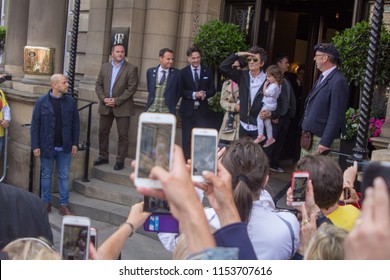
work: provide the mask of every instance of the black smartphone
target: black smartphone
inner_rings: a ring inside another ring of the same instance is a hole
[[[12,80],[12,75],[5,75],[4,78],[6,80]]]
[[[385,181],[388,188],[390,194],[390,162],[384,162],[374,161],[369,163],[369,164],[364,166],[363,171],[362,195],[363,200],[364,199],[365,189],[368,187],[373,186],[373,182],[376,177],[382,177]]]
[[[152,197],[144,196],[144,212],[160,213],[169,214],[170,212],[168,201]]]

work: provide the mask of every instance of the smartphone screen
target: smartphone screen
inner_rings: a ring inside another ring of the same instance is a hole
[[[217,163],[217,142],[218,132],[214,129],[193,128],[192,133],[192,155],[191,157],[192,161],[191,172],[192,180],[199,182],[204,182],[204,179],[202,175],[202,171],[208,171],[216,173]]]
[[[68,224],[63,224],[63,231],[62,236],[63,234],[62,249],[62,259],[67,260],[84,260],[88,259],[88,247],[87,249],[89,238],[89,228],[88,226]]]
[[[97,231],[96,229],[91,227],[90,232],[90,241],[94,246],[96,250],[98,248],[97,237]]]
[[[168,201],[161,199],[152,197],[144,196],[144,210],[145,212],[160,213],[170,213],[170,209],[169,206]]]
[[[300,203],[301,203],[305,201],[307,185],[308,181],[308,175],[304,176],[299,174],[295,174],[293,177],[293,202]]]
[[[170,166],[171,147],[172,143],[171,142],[172,136],[173,124],[164,124],[146,123],[142,123],[140,143],[138,177],[148,179],[152,167],[156,166],[160,166],[168,171]]]

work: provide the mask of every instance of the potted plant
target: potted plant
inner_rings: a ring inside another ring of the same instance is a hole
[[[198,33],[195,36],[193,40],[195,45],[202,51],[202,61],[207,65],[213,69],[217,80],[217,92],[214,97],[209,99],[210,110],[219,114],[220,120],[217,121],[216,128],[219,129],[222,122],[223,114],[220,113],[224,111],[220,105],[220,92],[222,84],[221,80],[221,76],[218,71],[220,63],[231,54],[248,48],[248,47],[245,41],[245,34],[241,32],[239,26],[231,23],[225,23],[219,20],[212,20],[200,26]]]
[[[341,64],[339,68],[345,75],[349,81],[349,83],[358,87],[361,89],[364,83],[364,79],[366,68],[369,45],[371,27],[369,23],[365,21],[361,21],[350,28],[346,29],[341,32],[336,32],[336,35],[332,38],[332,42],[340,52]],[[385,88],[390,82],[390,34],[384,26],[382,28],[379,46],[379,53],[377,61],[377,70],[374,82],[375,86],[371,117],[374,122],[379,124],[385,117],[387,104],[386,103]],[[351,141],[355,138],[359,122],[359,110],[350,107],[346,113],[347,134],[345,140]],[[374,130],[371,125],[368,137],[377,136],[379,130]],[[341,149],[343,151],[343,140]]]

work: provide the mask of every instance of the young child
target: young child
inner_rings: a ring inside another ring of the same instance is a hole
[[[280,94],[281,90],[281,86],[283,79],[283,74],[276,65],[271,65],[266,69],[267,79],[264,84],[263,89],[263,95],[264,93],[263,102],[263,106],[261,110],[262,112],[263,110],[274,111],[277,107],[277,100]],[[276,141],[273,137],[272,126],[270,117],[264,120],[260,119],[260,113],[257,119],[258,132],[258,136],[253,142],[258,143],[262,142],[265,138],[264,133],[264,125],[266,130],[268,139],[267,140],[263,147],[267,147],[271,145]]]

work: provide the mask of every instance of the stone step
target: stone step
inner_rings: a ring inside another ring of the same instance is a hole
[[[106,201],[88,197],[73,191],[69,192],[69,202],[71,210],[75,215],[89,217],[90,219],[118,226],[125,222],[128,216],[130,209],[130,207],[111,202]],[[156,240],[158,240],[158,237],[156,233],[144,231],[142,225],[137,231],[137,233],[147,236]],[[52,204],[54,208],[59,208],[59,193],[53,194]]]
[[[123,205],[127,206],[131,206],[143,200],[143,196],[137,193],[135,188],[133,186],[123,185],[105,181],[95,178],[91,178],[88,183],[81,180],[73,180],[73,191],[85,196],[88,197],[106,201]]]
[[[115,160],[110,160],[110,164],[104,164],[99,166],[95,166],[93,167],[91,177],[94,178],[107,182],[121,185],[134,187],[134,185],[129,176],[133,171],[133,170],[130,166],[130,164],[131,160],[126,160],[124,169],[120,170],[113,170],[113,168],[115,164]]]

